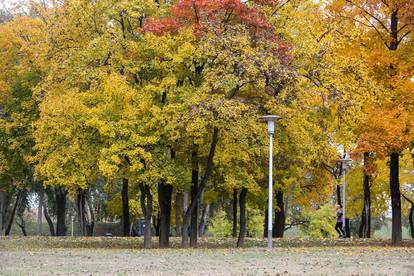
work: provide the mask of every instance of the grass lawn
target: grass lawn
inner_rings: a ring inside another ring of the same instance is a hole
[[[179,249],[179,239],[172,238],[172,249],[162,249],[142,250],[142,238],[81,238],[15,237],[9,238],[1,237],[0,242],[0,275],[189,275],[376,275],[414,275],[414,241],[406,240],[403,247],[390,247],[387,240],[326,240],[292,239],[275,240],[275,248],[271,253],[264,248],[266,240],[247,239],[246,248],[238,249],[234,248],[235,241],[231,239],[204,239],[200,241],[200,249]]]

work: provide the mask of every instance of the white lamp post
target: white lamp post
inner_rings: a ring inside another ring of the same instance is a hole
[[[273,182],[272,178],[273,170],[273,138],[275,127],[275,122],[280,119],[282,118],[276,115],[268,115],[262,117],[263,121],[266,121],[268,125],[269,141],[269,180],[268,187],[269,191],[268,206],[268,248],[272,250],[272,216],[273,208],[272,204],[273,200]]]
[[[337,160],[341,164],[343,173],[342,182],[343,186],[342,193],[343,213],[342,221],[343,223],[342,227],[347,237],[348,233],[346,231],[346,171],[348,167],[349,164],[352,160],[347,157],[345,157]]]

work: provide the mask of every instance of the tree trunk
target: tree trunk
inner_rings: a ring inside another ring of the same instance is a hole
[[[242,247],[244,243],[244,239],[246,234],[246,202],[247,188],[242,188],[241,192],[240,193],[239,203],[240,209],[240,230],[237,243],[237,247]]]
[[[266,207],[265,211],[264,220],[263,235],[264,238],[267,238],[268,232],[268,210]]]
[[[277,238],[282,238],[284,234],[285,224],[285,218],[284,201],[284,196],[283,191],[279,189],[276,193],[276,205],[277,209],[275,211],[275,218],[273,226],[273,230],[272,235]]]
[[[18,206],[20,202],[21,195],[21,191],[18,191],[17,195],[16,196],[16,200],[10,216],[9,222],[7,227],[5,231],[5,236],[9,236],[11,231],[11,229],[16,213]]]
[[[169,248],[169,239],[171,219],[171,209],[172,193],[173,189],[172,185],[162,183],[158,183],[158,199],[160,211],[160,224],[159,247],[162,248]]]
[[[156,217],[154,215],[154,224],[155,232],[155,236],[159,237],[160,233],[160,215],[158,210]]]
[[[123,232],[123,236],[127,237],[130,236],[130,216],[129,207],[128,188],[128,179],[124,178],[122,180],[122,189],[121,193],[122,197],[122,214]]]
[[[89,218],[86,225],[86,230],[87,236],[93,236],[95,221],[95,213],[90,197],[87,198],[87,203],[89,211]]]
[[[200,220],[199,229],[199,235],[200,237],[204,236],[206,226],[209,212],[210,208],[210,204],[206,204],[205,209],[204,207],[203,213]]]
[[[175,207],[175,224],[176,236],[178,237],[180,234],[180,204],[182,196],[182,193],[179,193],[178,190],[176,194]]]
[[[414,220],[413,222],[414,218],[414,205],[412,202],[411,207],[409,213],[409,218],[408,216],[409,221],[410,229],[411,238],[414,239]]]
[[[56,187],[55,190],[56,205],[57,209],[56,211],[57,215],[56,232],[56,236],[65,236],[67,231],[66,226],[66,191],[65,191],[60,187]]]
[[[340,185],[336,185],[336,200],[337,204],[342,206],[341,195],[341,190]]]
[[[50,233],[51,236],[55,236],[55,232],[53,223],[49,215],[47,210],[47,206],[44,206],[43,211],[43,213],[47,222],[49,227]]]
[[[39,196],[38,211],[38,215],[37,219],[38,225],[38,235],[42,235],[42,226],[43,208],[43,204],[44,198],[43,200],[44,194],[43,186],[41,183],[39,190]]]
[[[363,183],[364,197],[364,201],[361,218],[361,224],[359,230],[359,237],[362,238],[370,238],[371,228],[371,204],[370,183],[370,176],[366,170],[367,170],[367,165],[369,161],[369,153],[365,151],[364,156],[364,165],[366,168],[364,174]]]
[[[232,237],[234,237],[234,239],[237,235],[237,207],[237,189],[233,189],[233,222],[232,233]]]
[[[401,245],[402,241],[402,233],[401,210],[401,200],[399,180],[399,153],[393,152],[390,158],[390,185],[391,195],[392,217],[392,245],[397,246]]]
[[[218,141],[218,135],[219,131],[218,128],[213,128],[213,135],[212,140],[210,146],[209,156],[208,156],[204,174],[201,180],[200,186],[196,195],[195,200],[191,202],[190,206],[186,212],[183,219],[182,240],[182,247],[188,247],[188,229],[190,222],[190,216],[193,211],[196,207],[198,199],[200,198],[202,193],[203,193],[207,183],[212,171],[215,152]]]
[[[18,225],[22,232],[23,236],[27,236],[26,226],[25,223],[24,219],[22,215],[18,215],[16,219],[16,224]],[[19,221],[20,218],[20,223]]]
[[[410,232],[411,238],[413,238],[414,239],[414,206],[414,201],[408,198],[406,195],[402,194],[403,198],[411,204],[411,205],[408,216],[409,224],[410,228]]]
[[[152,206],[152,197],[150,189],[151,188],[147,185],[140,184],[141,197],[140,198],[141,204],[141,208],[144,215],[145,222],[144,229],[144,248],[151,248],[151,241],[152,237],[151,232],[151,228]]]
[[[182,213],[183,219],[188,208],[188,193],[189,192],[185,191],[183,197],[183,215]]]
[[[194,209],[191,213],[190,232],[190,246],[192,247],[196,247],[197,245],[197,239],[198,225],[197,227],[198,219],[199,201],[197,197],[198,189],[199,170],[198,155],[197,150],[193,150],[192,155],[192,176],[191,199],[191,204],[195,203]]]
[[[86,226],[85,207],[85,191],[79,188],[78,191],[76,202],[77,207],[78,223],[78,232],[80,236],[85,236],[86,234]]]
[[[0,236],[4,235],[3,234],[3,219],[4,215],[3,217],[4,207],[4,196],[3,191],[0,191]]]

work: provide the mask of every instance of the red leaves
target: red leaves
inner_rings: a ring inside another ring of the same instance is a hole
[[[180,29],[183,25],[175,18],[161,18],[163,19],[147,20],[144,26],[144,31],[147,32],[153,33],[157,35],[162,35],[166,33],[173,33]]]
[[[182,27],[187,26],[192,27],[197,35],[201,35],[209,30],[216,31],[220,28],[230,23],[237,24],[242,24],[255,29],[271,29],[271,25],[267,21],[265,15],[258,10],[247,5],[239,0],[179,0],[171,9],[172,17],[147,21],[144,27],[144,31],[161,34],[178,31]],[[276,2],[269,0],[256,0],[256,2],[271,3]]]
[[[276,0],[253,0],[253,2],[255,2],[257,4],[264,6],[269,6],[274,7],[278,5],[280,1]]]

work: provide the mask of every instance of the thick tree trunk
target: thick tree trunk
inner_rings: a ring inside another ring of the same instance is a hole
[[[186,212],[183,219],[182,238],[182,247],[188,247],[188,230],[190,222],[190,216],[193,211],[196,207],[198,199],[200,198],[205,189],[208,180],[211,174],[213,166],[213,162],[216,148],[218,141],[218,135],[219,131],[218,128],[213,128],[213,135],[212,140],[210,146],[209,156],[208,156],[204,174],[201,180],[200,186],[197,193],[196,198],[197,200],[191,202],[190,206]]]
[[[401,245],[402,241],[402,233],[401,210],[401,200],[399,180],[399,154],[395,152],[390,155],[390,185],[391,195],[392,217],[392,245],[397,246]]]
[[[198,155],[197,150],[194,150],[192,154],[192,176],[191,199],[191,204],[195,203],[194,209],[191,213],[190,232],[190,246],[192,247],[196,247],[197,245],[198,219],[199,203],[199,199],[197,196],[198,190],[199,170]]]
[[[123,232],[123,236],[127,237],[130,236],[130,214],[129,207],[128,188],[128,179],[124,178],[122,180],[122,189],[121,193],[122,197],[122,214]]]
[[[0,236],[4,235],[3,234],[3,225],[4,225],[3,221],[4,215],[3,216],[4,208],[4,195],[3,191],[0,191]]]
[[[151,188],[147,185],[140,184],[141,198],[140,197],[141,204],[141,208],[144,215],[145,222],[144,229],[144,248],[151,248],[151,241],[152,237],[151,232],[151,228],[152,206],[152,197],[150,189]]]
[[[54,224],[53,223],[49,215],[47,210],[47,206],[44,206],[43,211],[43,213],[47,222],[49,227],[50,233],[51,236],[55,236]]]
[[[199,235],[200,237],[204,236],[206,226],[209,212],[210,208],[210,204],[206,204],[204,209],[200,220],[199,227],[198,232],[199,230]]]
[[[284,234],[285,224],[285,219],[284,200],[284,196],[283,191],[279,189],[279,190],[276,191],[276,205],[277,209],[275,211],[275,216],[272,235],[277,238],[282,238]]]
[[[95,211],[93,207],[92,203],[90,199],[90,197],[87,198],[87,203],[89,211],[89,218],[86,224],[86,232],[87,236],[93,236],[95,223]]]
[[[158,199],[160,211],[160,224],[159,247],[162,248],[169,248],[169,239],[171,219],[171,215],[172,193],[173,189],[172,185],[162,183],[158,183]]]
[[[16,213],[19,203],[20,205],[21,191],[18,191],[17,195],[16,196],[16,200],[10,216],[9,222],[7,227],[5,231],[5,235],[8,236],[10,235],[11,229]]]
[[[60,187],[56,187],[55,190],[56,205],[57,209],[56,212],[57,217],[56,230],[56,236],[65,236],[67,231],[66,226],[66,191],[65,191]]]
[[[86,226],[85,207],[85,191],[79,188],[78,191],[76,202],[77,207],[78,223],[78,232],[80,236],[85,236],[86,234]]]
[[[239,203],[240,209],[240,230],[237,243],[237,247],[242,247],[244,243],[244,239],[246,234],[246,202],[247,188],[242,188],[241,192],[240,193]]]
[[[238,207],[237,206],[237,193],[238,195],[237,189],[233,189],[233,222],[232,233],[232,237],[236,238],[235,237],[237,236],[237,219],[238,221],[237,215],[237,211]]]
[[[359,237],[362,238],[370,238],[371,228],[371,203],[370,182],[370,176],[366,170],[365,170],[364,174],[363,183],[364,197],[364,201],[361,218],[361,224],[359,230]],[[364,154],[364,164],[366,167],[369,161],[369,153],[367,152],[365,153]]]
[[[179,193],[178,190],[176,194],[175,207],[175,225],[176,235],[177,237],[180,236],[180,204],[182,196],[182,193]]]

